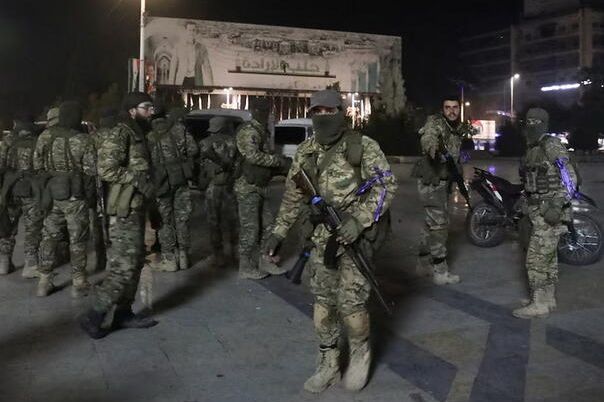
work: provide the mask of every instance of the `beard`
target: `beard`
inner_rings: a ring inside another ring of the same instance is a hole
[[[135,117],[135,121],[142,131],[146,134],[151,131],[152,127],[150,119],[137,115]]]

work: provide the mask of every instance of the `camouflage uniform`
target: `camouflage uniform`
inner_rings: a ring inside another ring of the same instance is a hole
[[[320,346],[317,371],[303,386],[310,392],[321,392],[339,377],[339,356],[340,318],[346,328],[350,347],[350,363],[344,379],[345,388],[352,390],[360,390],[366,384],[371,356],[369,342],[369,315],[366,306],[371,290],[370,285],[341,246],[336,246],[335,265],[328,267],[326,257],[329,242],[332,235],[324,224],[317,224],[311,239],[314,245],[310,257],[310,289],[314,297],[314,323]],[[374,177],[376,170],[390,173],[390,167],[379,145],[372,139],[352,132],[352,136],[359,136],[362,153],[359,170],[355,171],[346,154],[351,146],[346,138],[329,147],[319,144],[314,136],[299,145],[285,184],[285,191],[272,235],[283,239],[303,210],[303,205],[311,200],[297,187],[292,178],[302,168],[310,174],[319,192],[326,202],[334,207],[345,217],[352,217],[361,228],[363,233],[369,233],[368,229],[377,227],[376,222],[389,208],[397,188],[395,177],[391,174],[383,178],[383,185],[375,185],[364,196],[357,196],[356,192],[361,183]],[[328,151],[335,147],[332,159],[321,172],[317,171]],[[371,247],[364,247],[368,257],[371,258]],[[368,237],[362,237],[361,244],[367,246]]]
[[[459,162],[462,139],[470,133],[470,127],[465,124],[461,124],[455,129],[442,114],[428,116],[426,124],[420,129],[421,145],[423,156],[418,162],[414,170],[414,176],[418,178],[418,192],[425,211],[424,222],[424,227],[420,236],[420,259],[428,262],[435,275],[435,283],[438,278],[444,278],[444,283],[454,283],[459,281],[459,276],[450,274],[446,260],[449,218],[448,206],[449,194],[449,182],[451,178],[444,161],[440,161],[438,152],[443,150],[449,153],[455,161]],[[436,151],[436,162],[432,158],[432,154]]]
[[[527,213],[532,225],[532,231],[526,256],[526,266],[531,296],[531,303],[524,307],[514,311],[514,315],[520,318],[529,318],[533,316],[545,315],[556,307],[555,298],[555,289],[558,279],[557,245],[561,234],[567,231],[566,224],[571,220],[570,196],[561,178],[560,170],[556,162],[562,163],[568,171],[573,183],[577,183],[576,172],[570,163],[567,151],[559,139],[542,133],[539,139],[533,143],[529,142],[529,146],[523,165],[523,180],[525,191],[528,197]],[[527,118],[534,112],[548,116],[542,109],[532,109],[527,114]]]
[[[212,249],[212,255],[216,264],[224,265],[223,235],[222,226],[224,221],[230,229],[231,241],[231,250],[235,250],[238,239],[238,232],[237,205],[233,189],[237,155],[237,147],[232,130],[225,126],[227,121],[217,120],[221,127],[210,127],[209,136],[203,139],[199,144],[200,152],[201,168],[210,182],[206,191],[206,209]],[[211,125],[216,121],[211,121]],[[213,119],[221,119],[217,117]]]
[[[87,245],[89,234],[89,222],[88,207],[94,191],[94,177],[96,173],[94,142],[88,134],[77,131],[76,127],[80,127],[81,111],[76,103],[66,102],[60,106],[59,124],[44,131],[38,139],[34,156],[34,169],[38,170],[45,178],[44,198],[52,205],[42,207],[47,210],[40,249],[40,281],[38,285],[38,296],[45,296],[53,290],[51,279],[52,270],[57,261],[57,248],[65,226],[69,234],[70,252],[73,279],[72,296],[81,297],[89,286],[86,279]]]
[[[128,310],[134,301],[141,270],[144,264],[144,240],[145,202],[143,194],[140,190],[144,179],[149,179],[150,159],[144,132],[133,119],[127,119],[117,124],[103,142],[98,152],[98,175],[110,186],[107,207],[109,217],[109,233],[111,245],[108,253],[109,267],[107,276],[97,288],[94,309],[104,314],[117,307]]]
[[[23,277],[32,278],[37,276],[38,262],[38,254],[44,217],[39,205],[39,201],[34,196],[33,188],[35,177],[33,166],[33,155],[37,138],[33,132],[33,127],[19,126],[0,144],[0,168],[3,172],[1,201],[0,208],[5,208],[8,215],[9,227],[4,228],[8,234],[0,239],[0,257],[4,260],[2,264],[4,273],[8,273],[15,244],[15,238],[18,229],[19,219],[23,217],[24,229],[24,252],[25,266],[23,272]]]
[[[242,157],[242,175],[236,180],[234,188],[237,198],[239,217],[239,244],[240,276],[257,279],[264,278],[267,274],[258,270],[260,244],[272,223],[273,217],[265,201],[268,194],[268,184],[272,175],[271,169],[277,169],[282,166],[282,158],[268,152],[268,133],[265,126],[254,120],[242,125],[238,130],[236,137],[237,148]],[[254,174],[258,180],[254,182]]]
[[[153,120],[153,130],[148,134],[147,139],[150,152],[154,182],[157,189],[157,205],[161,218],[161,225],[159,229],[159,236],[162,258],[158,269],[165,271],[174,271],[188,268],[188,260],[187,256],[190,243],[189,228],[189,222],[192,209],[191,195],[188,183],[193,177],[193,158],[198,154],[198,148],[192,136],[186,132],[185,126],[179,122],[173,124],[172,120],[164,117]],[[178,254],[178,265],[175,259]]]

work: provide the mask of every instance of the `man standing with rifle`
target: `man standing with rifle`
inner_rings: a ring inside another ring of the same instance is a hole
[[[323,90],[312,95],[310,109],[315,136],[300,144],[285,184],[285,192],[274,230],[266,242],[265,252],[269,258],[274,258],[282,241],[297,219],[305,203],[311,204],[323,217],[322,222],[316,226],[312,238],[314,244],[309,261],[312,272],[310,285],[314,298],[314,326],[320,342],[318,365],[315,372],[304,384],[305,391],[320,393],[340,378],[339,356],[340,318],[346,328],[350,349],[350,359],[343,381],[346,389],[357,391],[363,388],[367,382],[371,359],[369,314],[366,307],[372,288],[377,291],[375,280],[368,264],[380,231],[389,220],[384,219],[397,187],[396,180],[382,151],[375,141],[347,128],[340,94],[332,90]]]
[[[425,213],[425,225],[421,235],[417,271],[421,275],[433,275],[433,280],[436,285],[454,284],[460,281],[459,275],[450,274],[447,262],[447,245],[449,217],[448,210],[448,202],[452,181],[456,182],[459,189],[469,206],[468,193],[463,180],[462,168],[459,162],[460,158],[460,149],[463,138],[472,135],[472,129],[470,124],[460,122],[460,101],[454,96],[444,98],[441,113],[429,116],[424,126],[420,129],[422,156],[415,165],[412,175],[418,178],[418,188],[420,199],[423,204]]]

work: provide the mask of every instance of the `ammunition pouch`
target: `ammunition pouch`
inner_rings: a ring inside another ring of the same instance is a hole
[[[261,187],[266,187],[269,183],[273,175],[273,168],[255,165],[248,162],[244,161],[242,165],[242,174],[246,181],[250,184],[255,185]]]
[[[52,200],[63,201],[69,199],[71,196],[71,176],[69,173],[65,173],[61,174],[56,173],[51,175],[51,177],[47,183],[47,189],[49,193]]]
[[[25,177],[21,177],[23,178],[18,179],[14,185],[12,189],[12,196],[14,197],[27,198],[32,197],[32,184],[30,179]]]

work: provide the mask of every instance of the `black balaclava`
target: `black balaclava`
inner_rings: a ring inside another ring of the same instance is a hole
[[[78,101],[66,101],[61,104],[59,108],[59,117],[58,126],[69,129],[73,129],[81,132],[82,113],[82,109]]]
[[[255,98],[250,103],[250,111],[252,115],[253,119],[257,121],[265,127],[268,125],[268,121],[270,113],[270,101],[265,98]]]
[[[522,130],[522,132],[527,142],[527,145],[532,146],[538,143],[541,138],[546,134],[548,130],[549,120],[549,115],[546,110],[539,108],[532,108],[527,111],[525,124]],[[531,123],[531,120],[540,121],[537,123]]]

